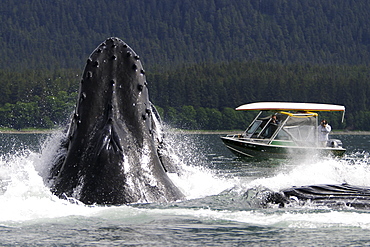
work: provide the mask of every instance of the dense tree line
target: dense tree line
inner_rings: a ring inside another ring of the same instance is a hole
[[[370,106],[369,102],[370,84],[370,72],[366,66],[350,66],[298,64],[292,64],[252,62],[235,63],[201,64],[188,65],[177,69],[163,72],[147,72],[147,78],[152,102],[156,105],[165,121],[176,127],[195,129],[237,129],[244,128],[247,122],[253,117],[254,113],[237,112],[232,109],[242,104],[259,101],[287,101],[341,104],[346,106],[346,120],[344,124],[340,124],[341,115],[329,113],[327,117],[335,129],[341,128],[364,130],[370,130]],[[4,127],[22,128],[27,127],[52,127],[66,121],[68,117],[72,112],[76,99],[80,77],[78,72],[71,70],[62,70],[51,72],[45,71],[34,71],[18,72],[0,71],[0,81],[2,89],[0,100],[0,124]]]
[[[233,108],[249,102],[264,101],[280,101],[313,102],[339,104],[345,105],[347,110],[345,125],[339,126],[334,122],[335,127],[370,130],[370,125],[367,118],[369,114],[370,72],[367,66],[349,66],[298,64],[286,65],[278,63],[246,62],[244,63],[200,64],[184,67],[175,71],[150,75],[148,79],[151,83],[151,93],[154,103],[161,106],[172,106],[180,112],[183,105],[191,105],[196,109],[201,107],[217,109],[221,111],[226,107]]]
[[[0,88],[2,89],[0,93],[0,126],[18,129],[31,127],[38,128],[53,128],[66,122],[67,117],[72,111],[77,95],[77,87],[79,78],[79,74],[73,70],[56,70],[52,72],[45,70],[38,71],[34,70],[29,70],[21,72],[17,72],[5,70],[0,70]]]
[[[130,0],[53,0],[3,0],[0,11],[0,58],[0,67],[20,70],[25,68],[34,69],[46,68],[50,70],[64,68],[82,68],[87,55],[107,37],[116,36],[124,40],[142,56],[146,67],[157,70],[189,63],[214,63],[236,61],[274,61],[286,63],[343,64],[370,64],[370,19],[368,15],[370,1],[362,0],[229,0],[148,0],[144,1]]]
[[[236,112],[231,109],[241,104],[258,101],[293,101],[344,104],[347,108],[346,120],[343,126],[336,125],[340,116],[331,116],[333,128],[341,128],[370,130],[369,118],[370,114],[369,104],[370,22],[368,15],[370,1],[362,0],[227,0],[151,0],[143,1],[129,0],[125,1],[115,0],[3,0],[0,12],[0,89],[0,126],[13,128],[36,127],[48,128],[60,124],[67,119],[75,103],[79,76],[86,59],[93,49],[107,37],[116,36],[123,39],[140,55],[148,76],[151,99],[160,110],[164,119],[175,127],[213,129],[226,129],[243,128],[252,115],[244,112]]]
[[[69,95],[64,91],[60,91],[57,96],[47,96],[43,101],[38,97],[34,97],[35,101],[29,102],[23,102],[19,101],[14,104],[7,103],[2,107],[0,107],[0,122],[2,127],[18,129],[31,128],[53,128],[57,127],[61,124],[65,124],[66,116],[71,113],[74,105],[76,94]]]

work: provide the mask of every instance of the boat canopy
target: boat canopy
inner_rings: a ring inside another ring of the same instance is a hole
[[[283,102],[257,102],[255,103],[251,103],[242,105],[236,108],[236,110],[261,110],[266,111],[264,110],[281,111],[341,111],[345,112],[345,107],[341,105],[324,104],[314,103],[305,103]]]

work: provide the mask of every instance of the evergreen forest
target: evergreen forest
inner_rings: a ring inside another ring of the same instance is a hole
[[[331,113],[326,117],[334,129],[370,130],[370,111],[369,107],[370,79],[369,69],[370,61],[370,2],[365,0],[163,0],[88,0],[3,0],[0,12],[0,112],[0,126],[18,129],[29,128],[54,128],[66,124],[75,104],[81,74],[87,58],[94,49],[108,37],[117,36],[129,44],[140,56],[146,72],[152,102],[156,105],[166,123],[178,128],[219,130],[224,129],[243,129],[255,113],[237,112],[233,109],[242,104],[259,101],[288,101],[342,104],[346,106],[345,123],[340,123],[341,115]]]

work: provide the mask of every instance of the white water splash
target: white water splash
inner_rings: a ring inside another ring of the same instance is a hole
[[[47,184],[47,180],[50,169],[50,165],[54,159],[64,135],[62,132],[55,132],[42,144],[41,153],[28,150],[23,150],[7,156],[0,157],[0,222],[17,221],[21,222],[46,218],[55,218],[76,215],[88,216],[106,207],[96,206],[87,206],[78,203],[61,199],[52,194]],[[185,193],[187,198],[197,198],[219,193],[227,187],[232,186],[205,169],[188,164],[189,160],[178,156],[174,155],[174,159],[176,159],[183,168],[181,174],[169,174],[176,185]],[[195,155],[187,151],[182,153],[182,157]],[[179,143],[184,151],[186,145]],[[189,146],[189,151],[193,148]]]
[[[203,153],[199,150],[197,145],[195,145],[194,135],[186,135],[181,133],[171,134],[167,135],[166,140],[167,144],[172,148],[170,149],[171,155],[171,160],[181,168],[180,174],[170,173],[169,177],[188,199],[200,198],[211,195],[216,195],[225,190],[232,188],[235,184],[234,179],[228,179],[218,176],[211,170],[205,168],[207,160]]]
[[[48,187],[44,182],[45,175],[49,169],[48,163],[52,158],[61,139],[60,132],[50,138],[39,153],[27,150],[6,156],[0,157],[0,225],[8,226],[30,224],[37,222],[46,222],[50,223],[62,221],[75,222],[71,216],[83,217],[87,220],[109,219],[113,222],[129,222],[126,224],[136,224],[165,216],[171,217],[184,216],[209,221],[230,221],[253,225],[288,228],[355,227],[370,229],[370,216],[366,212],[349,210],[338,211],[327,209],[308,208],[290,209],[275,209],[215,210],[207,207],[191,208],[137,208],[129,206],[110,207],[94,206],[87,206],[58,198],[51,193]],[[269,177],[259,178],[249,181],[243,177],[239,178],[223,178],[204,166],[206,161],[193,144],[194,140],[192,136],[173,136],[177,143],[171,146],[176,151],[174,157],[182,167],[182,174],[170,174],[171,179],[185,194],[187,199],[202,198],[211,195],[216,195],[225,190],[239,185],[245,189],[257,186],[264,186],[273,190],[279,190],[287,187],[323,183],[340,183],[345,182],[357,185],[368,185],[370,173],[367,160],[358,160],[354,162],[350,160],[324,159],[318,161],[284,164]]]
[[[361,186],[370,186],[370,167],[367,162],[360,162],[356,164],[345,159],[322,158],[321,160],[305,161],[301,163],[288,163],[281,167],[276,174],[270,177],[256,179],[244,186],[249,188],[252,187],[262,186],[276,191],[294,186],[301,186],[317,184],[339,184],[346,183]]]

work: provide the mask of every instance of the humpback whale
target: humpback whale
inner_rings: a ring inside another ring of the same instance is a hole
[[[59,154],[50,168],[50,186],[53,193],[62,198],[74,198],[86,204],[99,204],[118,205],[132,203],[164,202],[180,200],[185,197],[167,175],[167,171],[173,170],[175,165],[170,162],[170,158],[166,156],[160,119],[157,111],[149,100],[147,84],[144,70],[139,57],[125,42],[118,38],[113,37],[107,39],[96,48],[88,58],[81,80],[76,107],[70,123],[66,138],[60,146]]]
[[[351,207],[359,209],[370,209],[370,187],[356,186],[345,183],[341,184],[323,184],[293,187],[276,192],[268,190],[264,190],[257,192],[255,198],[260,206],[265,207],[270,203],[279,205],[279,207],[285,207],[291,205],[311,203],[311,205],[331,207],[332,208]],[[248,197],[249,191],[244,195]]]

